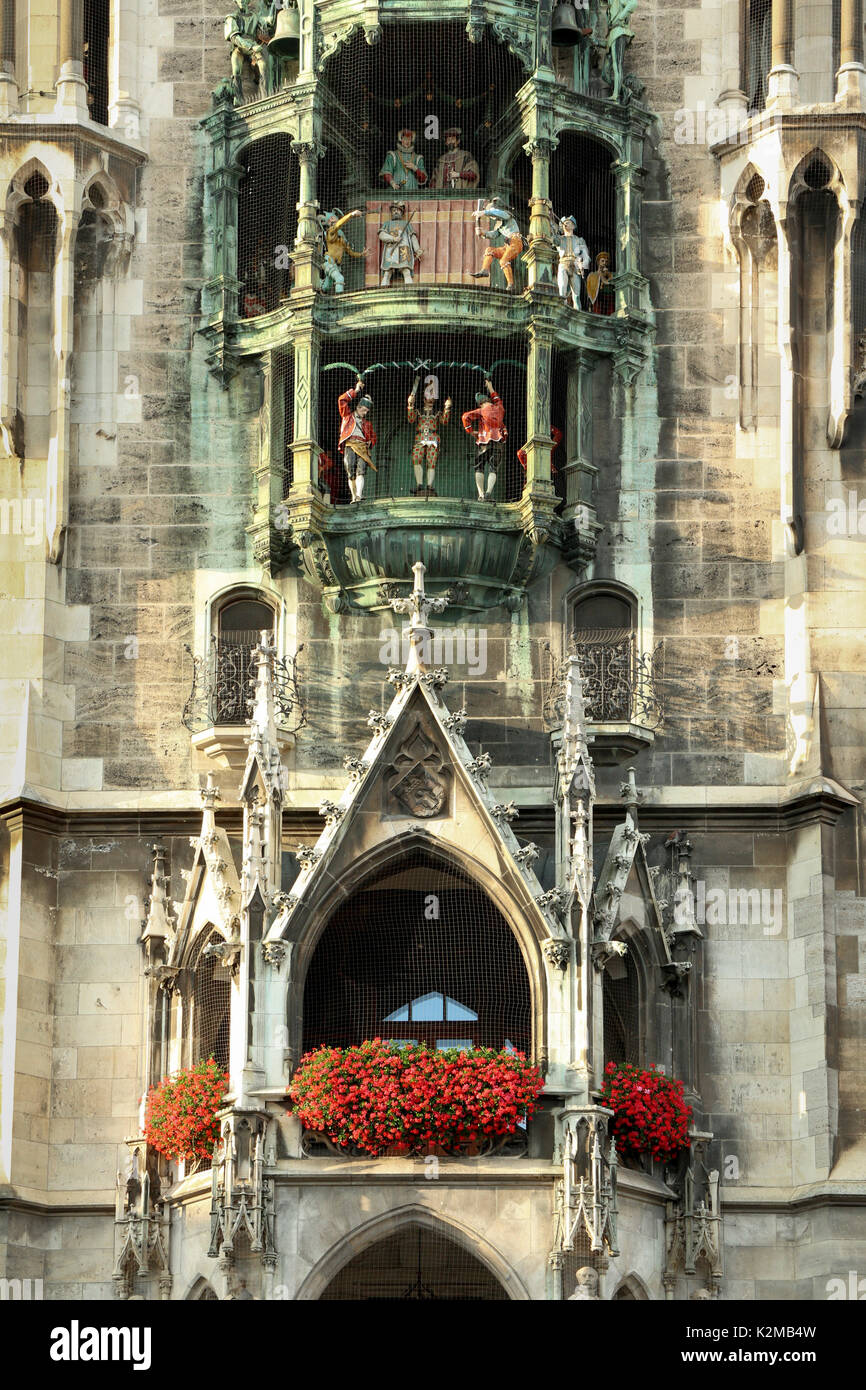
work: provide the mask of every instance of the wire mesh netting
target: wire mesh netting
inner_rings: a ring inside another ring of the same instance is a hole
[[[470,44],[463,23],[384,25],[380,42],[370,46],[359,33],[330,57],[323,80],[323,153],[316,166],[322,263],[320,290],[332,297],[378,291],[466,285],[490,295],[526,289],[531,170],[517,95],[527,77],[520,61],[492,36]],[[475,497],[486,490],[499,501],[516,501],[524,483],[527,385],[525,335],[511,339],[469,326],[462,311],[444,332],[376,333],[374,315],[347,343],[331,333],[322,356],[317,433],[320,485],[338,505],[351,501],[338,400],[363,372],[365,391],[374,398],[368,419],[379,440],[370,448],[364,483],[365,499],[419,495]],[[238,314],[253,319],[278,309],[291,292],[300,164],[286,135],[267,135],[244,150],[238,198]],[[551,158],[552,237],[572,236],[578,270],[566,289],[582,312],[613,314],[617,245],[612,148],[583,134],[562,131]],[[275,379],[283,384],[284,409],[271,412],[272,448],[284,461],[284,486],[291,486],[295,380],[289,353],[275,354]],[[502,435],[489,434],[478,411],[488,372],[506,413]],[[552,399],[564,403],[567,365],[554,354]],[[460,424],[464,412],[476,412],[469,437]],[[484,485],[472,478],[483,451]],[[550,421],[561,444],[566,421]]]
[[[321,1296],[325,1300],[396,1300],[495,1301],[507,1300],[508,1296],[503,1287],[482,1261],[456,1242],[437,1232],[412,1223],[352,1258],[336,1275]]]
[[[606,967],[603,979],[604,1045],[604,1061],[609,1062],[639,1064],[641,1049],[639,1022],[639,1010],[640,1004],[637,971],[631,956],[613,958]]]
[[[242,318],[254,318],[276,309],[289,293],[292,281],[292,263],[290,257],[296,231],[300,173],[299,161],[292,151],[290,137],[279,132],[254,143],[242,155],[240,161],[244,171],[238,186],[238,278],[240,282],[238,313]]]
[[[108,124],[110,0],[83,0],[83,73],[87,88],[87,98],[88,114],[93,121],[102,124]]]
[[[431,1047],[510,1047],[529,1054],[532,1041],[528,976],[516,938],[497,908],[461,871],[414,850],[398,863],[373,877],[338,908],[320,938],[307,975],[304,998],[304,1051],[323,1045],[350,1046],[375,1037],[401,1042],[417,1041]]]
[[[320,466],[337,484],[331,500],[347,503],[349,493],[338,445],[341,426],[340,397],[354,387],[359,373],[363,374],[364,388],[372,402],[369,413],[378,440],[372,452],[376,472],[367,471],[366,498],[406,496],[429,487],[439,496],[474,496],[474,473],[480,465],[478,437],[466,431],[479,429],[477,395],[490,395],[485,383],[489,379],[502,405],[503,417],[498,428],[505,435],[497,461],[497,497],[513,500],[522,490],[524,473],[517,455],[526,439],[526,346],[519,338],[488,338],[467,334],[433,334],[409,332],[382,334],[373,341],[329,342],[324,353],[319,399]]]
[[[744,0],[743,61],[743,88],[747,96],[749,110],[764,110],[767,98],[767,79],[772,63],[772,0]]]
[[[223,937],[216,930],[203,937],[192,971],[192,978],[189,1038],[189,1062],[193,1065],[212,1057],[221,1069],[227,1070],[229,1063],[229,1045],[231,978],[230,971],[217,956],[207,954],[207,947],[223,943]]]

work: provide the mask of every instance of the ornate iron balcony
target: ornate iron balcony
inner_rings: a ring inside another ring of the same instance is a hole
[[[207,657],[195,657],[188,644],[185,649],[193,658],[193,684],[181,717],[184,725],[192,734],[217,726],[243,726],[248,720],[256,673],[255,650],[261,635],[258,631],[238,631],[211,637]],[[274,693],[278,727],[284,732],[294,733],[306,723],[306,716],[297,685],[297,662],[302,646],[294,656],[274,660]]]
[[[639,652],[636,631],[629,629],[580,629],[572,633],[569,644],[579,661],[587,726],[593,736],[592,753],[597,762],[618,762],[623,757],[632,755],[653,741],[653,734],[662,726],[663,714],[660,699],[663,647],[660,641],[651,652]],[[554,659],[551,654],[551,675],[544,707],[545,717],[552,728],[558,727],[563,719],[565,692],[565,663]]]

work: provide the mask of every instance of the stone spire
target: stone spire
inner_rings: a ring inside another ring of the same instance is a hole
[[[171,904],[167,896],[165,866],[166,850],[162,844],[154,844],[152,848],[153,858],[153,868],[151,880],[150,901],[141,941],[156,943],[160,941],[169,942],[174,938],[176,927],[172,914]]]
[[[287,779],[279,750],[274,694],[274,662],[276,648],[270,644],[268,631],[262,631],[256,651],[256,679],[248,739],[248,754],[239,794],[244,807],[241,896],[245,908],[258,885],[265,905],[269,905],[280,887],[281,859],[280,851],[282,806],[287,786]]]
[[[274,662],[276,647],[269,642],[270,634],[263,629],[256,650],[256,679],[248,740],[248,755],[240,794],[242,799],[246,799],[252,767],[257,764],[268,796],[278,794],[281,800],[285,792],[286,782],[280,755],[274,698]]]

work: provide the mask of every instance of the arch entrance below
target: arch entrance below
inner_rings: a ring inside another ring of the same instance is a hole
[[[323,1300],[377,1301],[382,1300],[501,1301],[508,1301],[509,1295],[488,1267],[467,1249],[441,1232],[413,1222],[386,1236],[353,1257],[337,1273],[320,1296]]]

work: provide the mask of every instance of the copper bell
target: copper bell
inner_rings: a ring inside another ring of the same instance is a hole
[[[269,52],[277,58],[298,60],[300,52],[300,19],[298,10],[293,6],[285,7],[278,12],[276,19],[275,32],[268,45]]]
[[[581,35],[581,29],[576,16],[574,5],[569,1],[557,4],[552,21],[552,44],[561,47],[572,47],[577,44]]]

